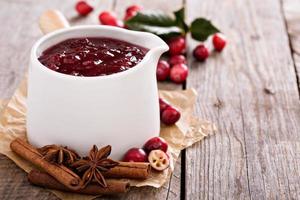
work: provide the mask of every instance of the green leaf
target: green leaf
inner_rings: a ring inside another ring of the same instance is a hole
[[[127,24],[127,27],[132,30],[143,31],[149,32],[157,35],[162,38],[162,39],[166,41],[167,40],[172,37],[181,35],[181,29],[175,26],[164,27],[158,26],[153,26],[137,23],[129,23],[131,24]]]
[[[176,24],[182,29],[185,34],[188,32],[189,28],[187,24],[186,25],[184,18],[185,20],[185,8],[183,7],[179,10],[174,12],[174,13],[176,20]]]
[[[203,18],[196,18],[192,23],[190,29],[192,37],[193,38],[200,41],[204,41],[211,35],[215,33],[220,32],[210,21]]]
[[[176,20],[170,16],[165,14],[162,12],[147,11],[145,12],[138,12],[137,15],[136,15],[125,22],[126,25],[134,23],[144,24],[147,25],[160,26],[165,27],[172,26],[176,25]]]
[[[177,22],[175,18],[161,12],[151,12],[147,11],[149,12],[140,12],[136,15],[125,22],[125,24],[128,28],[132,30],[143,31],[149,32],[157,35],[161,37],[162,39],[167,40],[172,37],[177,36],[182,34],[182,30],[177,26],[176,22]]]

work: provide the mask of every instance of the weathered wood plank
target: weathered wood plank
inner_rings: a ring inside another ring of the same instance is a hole
[[[204,0],[199,1],[187,0],[188,14],[189,20],[200,15],[211,18],[228,37],[229,45],[225,51],[221,54],[214,53],[204,64],[198,63],[190,59],[191,71],[187,87],[195,87],[199,94],[197,105],[197,115],[215,122],[219,129],[218,133],[187,150],[186,171],[186,199],[299,199],[300,173],[299,167],[300,159],[299,155],[300,145],[300,108],[299,97],[294,68],[289,47],[289,43],[279,0],[267,0],[263,2],[257,0],[231,1]],[[264,92],[265,87],[272,90],[276,93],[272,95]]]
[[[299,79],[300,75],[300,11],[299,13],[300,7],[300,1],[294,0],[284,0],[282,1],[283,5],[283,13],[285,17],[287,27],[289,35],[292,51],[293,58],[294,60],[295,68],[297,75],[298,84],[299,90],[300,92],[300,83]]]
[[[149,200],[162,200],[160,199],[173,200],[180,199],[180,169],[181,167],[180,162],[180,158],[175,167],[175,169],[171,179],[162,187],[158,189],[152,187],[132,188],[130,190],[127,194],[121,196],[120,198],[123,200],[138,200],[142,199]],[[111,200],[111,197],[106,198]],[[100,198],[98,199],[102,199],[104,198]]]
[[[0,155],[0,178],[1,176],[0,183],[1,184],[0,191],[0,195],[1,199],[5,199],[9,200],[18,199],[30,200],[34,199],[45,200],[54,200],[58,199],[55,195],[51,193],[44,189],[38,187],[34,187],[28,183],[26,174],[23,170],[18,167],[10,160],[6,157],[2,155]]]
[[[180,193],[181,171],[181,163],[179,158],[174,172],[172,176],[168,182],[160,189],[148,188],[137,188],[129,192],[123,199],[170,199],[174,200],[176,199],[180,199]],[[134,4],[142,6],[144,9],[155,10],[159,9],[160,10],[171,13],[173,11],[178,9],[182,6],[183,2],[182,0],[177,0],[169,1],[168,3],[158,0],[147,1],[143,0],[129,0],[125,1],[121,0],[117,0],[115,5],[114,10],[121,20],[124,17],[126,8],[129,6]],[[171,83],[163,82],[158,84],[159,89],[171,90],[182,89],[182,85],[175,84]]]

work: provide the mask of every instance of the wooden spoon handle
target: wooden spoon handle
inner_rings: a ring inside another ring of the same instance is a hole
[[[57,10],[47,10],[40,16],[39,21],[39,26],[42,32],[45,34],[49,33],[58,29],[67,28],[65,27],[70,27],[70,24],[61,12]]]

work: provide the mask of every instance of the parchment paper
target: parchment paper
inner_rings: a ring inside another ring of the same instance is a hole
[[[160,136],[167,140],[169,147],[169,152],[171,163],[170,167],[162,173],[152,172],[149,178],[143,181],[130,180],[130,184],[137,187],[150,186],[158,188],[162,186],[169,178],[174,169],[174,165],[179,155],[181,150],[201,140],[207,136],[213,134],[216,129],[214,125],[207,121],[198,119],[192,115],[196,99],[196,92],[192,88],[184,91],[159,91],[161,97],[180,110],[182,115],[180,120],[173,126],[166,126],[162,124]],[[11,151],[9,145],[11,141],[17,137],[20,137],[26,139],[26,106],[27,84],[27,78],[26,76],[13,96],[10,100],[0,100],[0,152],[8,157],[28,173],[34,166],[19,157]],[[75,194],[50,190],[62,199],[87,199],[85,200],[92,199],[96,196],[81,195]]]

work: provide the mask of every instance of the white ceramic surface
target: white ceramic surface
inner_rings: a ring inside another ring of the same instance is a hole
[[[120,159],[127,149],[134,147],[141,147],[146,140],[159,134],[160,128],[158,93],[156,78],[156,67],[158,60],[162,53],[168,50],[168,46],[158,37],[150,33],[131,31],[115,27],[95,25],[96,26],[79,26],[56,31],[46,35],[36,42],[32,49],[31,54],[29,73],[28,93],[27,134],[29,142],[38,147],[50,144],[56,144],[65,145],[76,150],[82,155],[86,154],[94,143],[100,147],[109,144],[113,146],[111,157],[115,159]],[[47,68],[40,63],[37,59],[42,52],[49,47],[68,38],[77,38],[80,37],[104,37],[115,38],[145,47],[150,49],[142,61],[134,67],[126,71],[106,76],[90,77],[79,77],[58,73]]]

